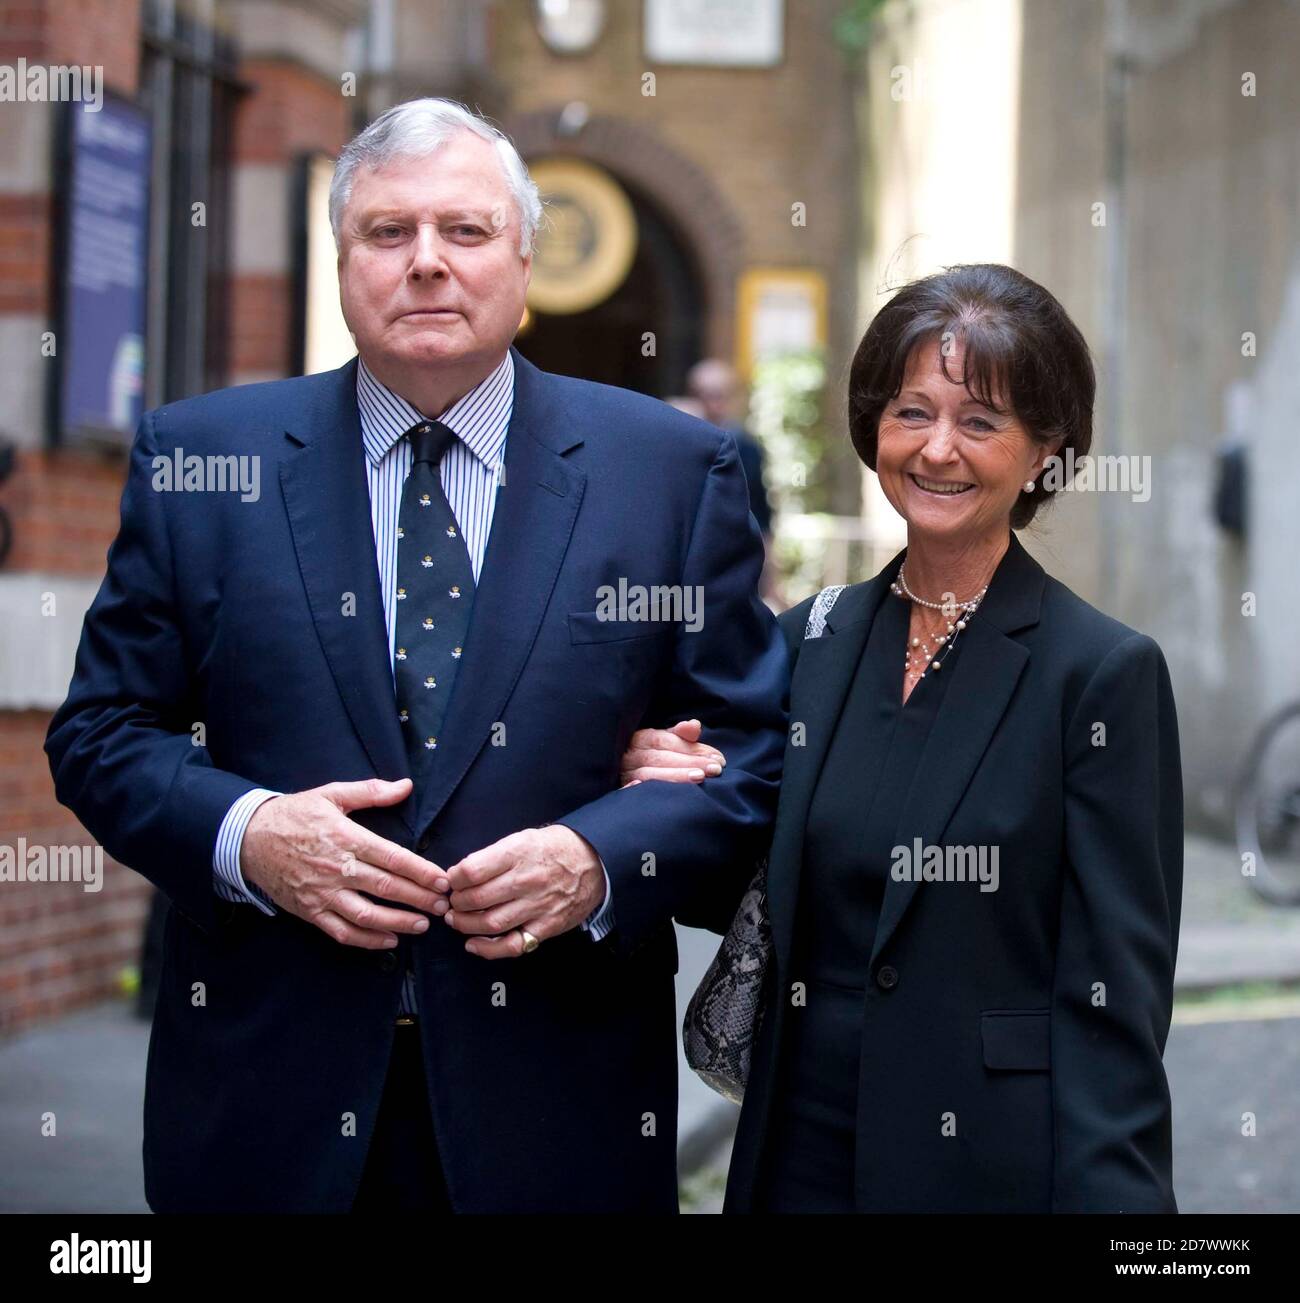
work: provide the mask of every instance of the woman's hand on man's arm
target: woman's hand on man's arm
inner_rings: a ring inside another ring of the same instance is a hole
[[[634,733],[620,763],[621,788],[647,781],[685,782],[702,782],[707,777],[720,775],[727,761],[722,752],[700,741],[701,725],[698,719],[677,722],[671,729],[640,729]]]

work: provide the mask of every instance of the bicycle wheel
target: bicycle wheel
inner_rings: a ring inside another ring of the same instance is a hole
[[[1241,853],[1254,855],[1255,874],[1246,880],[1265,899],[1277,904],[1300,905],[1300,701],[1285,707],[1264,724],[1246,756],[1240,776],[1235,805],[1238,848]]]

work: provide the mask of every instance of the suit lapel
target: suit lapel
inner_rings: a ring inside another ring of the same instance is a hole
[[[801,643],[791,685],[790,736],[786,749],[776,827],[770,856],[767,889],[775,949],[784,967],[788,967],[794,934],[794,919],[808,811],[831,741],[865,648],[875,613],[894,566],[893,562],[862,588],[844,592],[833,607],[822,636]],[[796,746],[797,730],[801,725],[803,744]]]
[[[418,799],[417,828],[424,828],[435,819],[470,767],[500,718],[535,640],[568,547],[585,488],[586,474],[565,460],[563,454],[582,443],[574,415],[565,411],[550,378],[514,351],[515,393],[505,450],[504,467],[464,652],[442,728],[435,777]]]
[[[297,449],[280,465],[280,478],[295,550],[316,631],[338,691],[376,775],[391,780],[409,776],[409,767],[397,715],[375,546],[359,416],[355,394],[356,358],[324,378],[319,399],[295,415],[295,429],[285,432]],[[398,811],[410,827],[411,816],[405,802]]]
[[[1007,554],[999,565],[983,603],[941,671],[951,675],[942,707],[936,717],[898,820],[894,844],[910,846],[918,836],[925,847],[938,845],[1008,706],[1030,656],[1025,646],[1007,635],[1037,622],[1045,574],[1013,535]],[[898,882],[889,876],[871,955],[871,967],[898,927],[919,888],[915,880]]]

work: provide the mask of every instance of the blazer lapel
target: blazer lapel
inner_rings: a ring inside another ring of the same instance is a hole
[[[790,734],[786,748],[776,825],[769,861],[767,889],[775,950],[783,967],[788,967],[794,932],[794,919],[808,811],[831,741],[864,650],[878,605],[894,567],[893,562],[864,587],[844,592],[833,607],[822,636],[801,643],[791,685],[790,708]],[[796,745],[796,728],[802,728],[802,745]]]
[[[1009,548],[998,568],[984,600],[942,673],[951,675],[943,704],[934,722],[897,823],[895,844],[911,846],[915,837],[925,846],[938,845],[950,820],[1010,702],[1030,655],[1025,646],[1007,635],[1037,622],[1045,574],[1013,535]],[[914,880],[900,882],[889,877],[871,956],[871,969],[914,899],[919,884]]]
[[[376,775],[393,781],[411,775],[398,719],[370,508],[370,499],[355,388],[356,358],[324,379],[319,400],[304,407],[295,430],[285,431],[297,450],[280,465],[280,479],[297,558],[316,631],[340,695]],[[413,826],[409,801],[397,809],[409,827]]]
[[[537,635],[568,546],[585,489],[586,474],[564,459],[564,453],[582,444],[575,416],[565,411],[551,380],[514,350],[515,390],[502,475],[467,639],[444,723],[433,780],[418,798],[417,830],[435,819],[468,770],[502,715]]]

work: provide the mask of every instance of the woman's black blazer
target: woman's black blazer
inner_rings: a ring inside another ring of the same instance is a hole
[[[982,893],[974,882],[888,880],[870,959],[863,1005],[855,1152],[856,1206],[861,1211],[1176,1211],[1171,1168],[1170,1099],[1161,1057],[1170,1023],[1182,882],[1183,822],[1178,732],[1169,674],[1156,642],[1097,611],[1045,573],[1014,537],[984,600],[942,672],[951,680],[909,793],[898,812],[897,845],[999,847],[999,889]],[[725,1210],[752,1211],[782,1033],[800,1009],[790,963],[805,824],[817,781],[853,785],[855,773],[821,772],[831,737],[867,641],[873,611],[897,568],[897,557],[879,576],[841,592],[821,637],[803,640],[810,601],[781,616],[793,658],[789,742],[767,875],[776,958],[733,1153]]]

